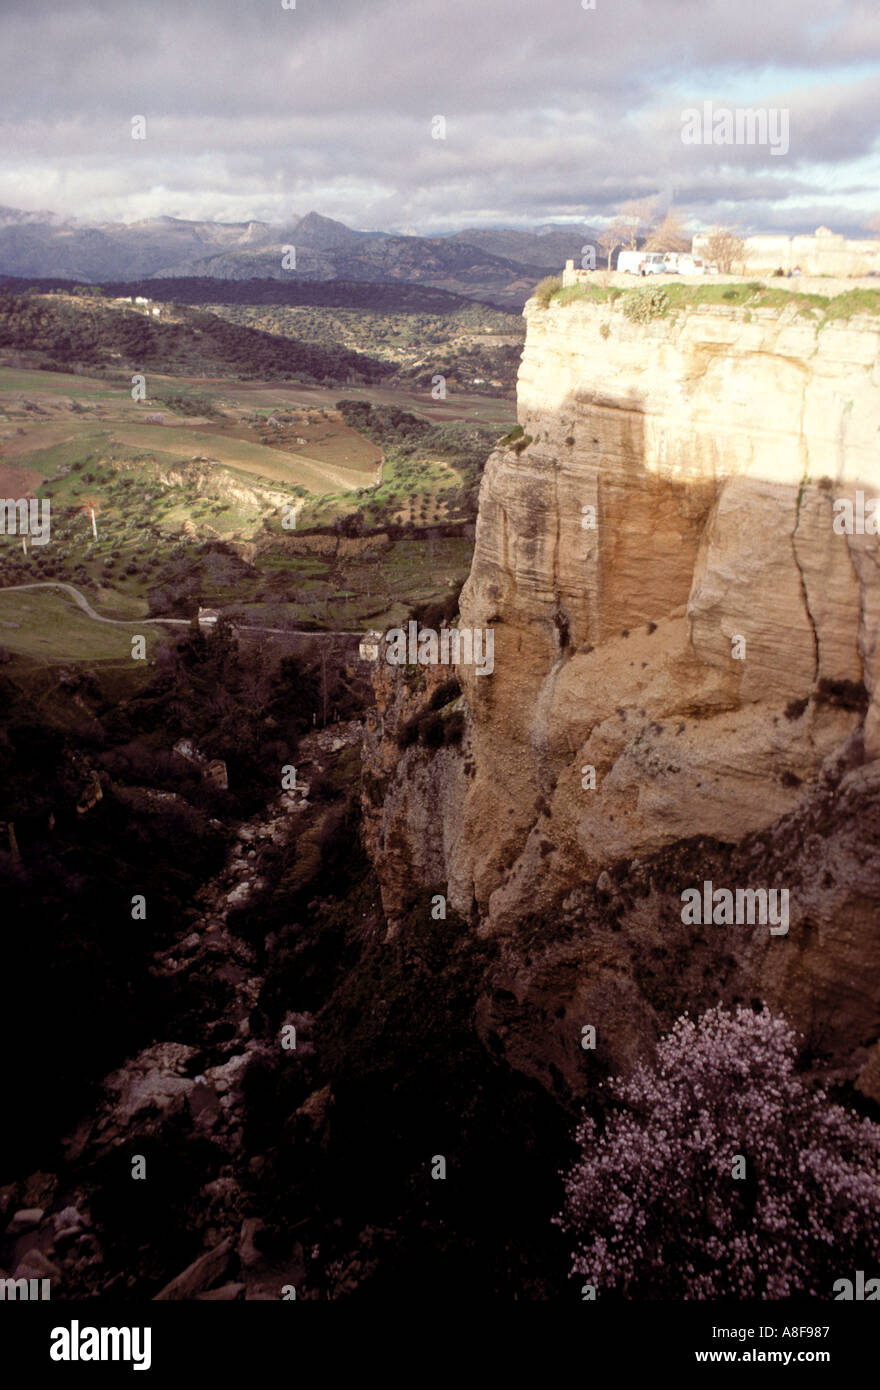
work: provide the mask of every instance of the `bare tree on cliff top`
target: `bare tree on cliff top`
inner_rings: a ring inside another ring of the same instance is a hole
[[[797,1066],[796,1035],[783,1018],[739,1006],[732,1014],[719,1005],[695,1022],[684,1015],[657,1047],[655,1063],[641,1063],[629,1078],[608,1083],[616,1105],[607,1112],[602,1133],[593,1119],[585,1118],[575,1132],[581,1152],[565,1179],[565,1210],[555,1222],[573,1237],[573,1271],[594,1286],[597,1296],[615,1292],[629,1298],[777,1299],[795,1295],[832,1300],[837,1279],[853,1279],[858,1270],[876,1272],[880,1233],[880,1126],[830,1101]]]
[[[620,218],[616,218],[611,224],[598,235],[597,240],[599,246],[606,257],[608,269],[611,269],[612,257],[617,248],[625,246],[628,233],[628,228]]]
[[[729,273],[734,262],[742,262],[745,252],[744,243],[733,228],[717,226],[711,229],[707,236],[704,255],[707,260],[717,264],[720,272]]]
[[[650,197],[629,200],[623,203],[618,210],[616,221],[620,223],[625,239],[624,244],[630,249],[637,249],[639,236],[648,236],[656,220],[656,198]]]
[[[651,251],[686,252],[690,250],[692,239],[687,231],[683,216],[671,208],[647,239],[644,250]]]

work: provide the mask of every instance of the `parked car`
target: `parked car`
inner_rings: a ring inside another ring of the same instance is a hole
[[[642,275],[662,274],[666,272],[666,262],[665,253],[657,252],[630,251],[620,251],[618,257],[617,268],[618,272],[631,273]]]

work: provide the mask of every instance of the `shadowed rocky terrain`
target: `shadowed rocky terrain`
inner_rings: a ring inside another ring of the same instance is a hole
[[[839,499],[878,491],[878,322],[868,314],[821,325],[794,303],[762,309],[706,305],[641,318],[607,295],[531,302],[518,394],[519,424],[494,450],[482,480],[474,560],[460,603],[460,627],[494,630],[494,669],[360,661],[372,681],[327,729],[309,728],[317,689],[302,669],[270,706],[297,762],[299,786],[271,795],[260,785],[211,820],[211,853],[192,875],[192,892],[126,960],[102,962],[108,1009],[126,989],[136,1009],[123,1045],[92,1047],[89,1091],[18,1134],[2,1197],[6,1220],[0,1263],[18,1277],[52,1277],[55,1298],[253,1299],[378,1297],[555,1298],[569,1283],[572,1252],[553,1221],[581,1110],[602,1121],[607,1079],[631,1074],[683,1013],[740,1004],[785,1015],[802,1037],[800,1068],[859,1116],[880,1117],[880,820],[877,535],[835,526]],[[683,893],[714,888],[786,891],[786,921],[692,921],[682,911]],[[25,870],[10,851],[3,866],[14,884]],[[76,968],[88,933],[81,925],[70,950]],[[12,978],[28,980],[35,961],[23,957]],[[48,1045],[40,1094],[53,1084]]]

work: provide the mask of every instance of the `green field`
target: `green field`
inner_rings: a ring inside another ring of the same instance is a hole
[[[166,426],[124,426],[114,432],[121,443],[180,459],[204,456],[274,483],[280,483],[290,487],[301,486],[311,491],[325,491],[329,488],[357,488],[375,476],[375,463],[372,458],[366,466],[339,467],[310,456],[291,453],[219,434],[208,429],[196,431]]]
[[[156,630],[133,621],[130,625],[118,627],[95,621],[77,607],[68,595],[50,590],[9,591],[0,589],[0,644],[15,657],[43,665],[70,662],[110,662],[136,666],[131,653],[131,636],[139,634],[145,636],[148,655],[157,642]]]
[[[512,401],[453,393],[446,401],[433,401],[430,392],[379,387],[323,387],[148,373],[145,402],[134,402],[121,362],[119,376],[105,381],[91,375],[0,367],[0,495],[51,499],[51,542],[26,548],[17,535],[0,535],[0,578],[7,585],[64,581],[80,591],[100,616],[136,623],[147,616],[184,617],[200,606],[225,607],[254,624],[347,630],[402,622],[416,603],[447,596],[467,578],[473,543],[461,534],[394,537],[386,547],[365,545],[361,554],[311,554],[297,548],[298,535],[282,527],[284,499],[296,507],[296,531],[332,526],[345,535],[387,525],[433,527],[472,520],[479,472],[493,439],[513,423]],[[60,592],[0,590],[0,620],[19,625],[0,629],[0,643],[13,657],[6,671],[43,670],[56,663],[100,661],[131,677],[129,631],[92,620]],[[335,407],[342,397],[404,410],[400,432],[371,433]],[[176,630],[143,626],[151,644]],[[413,446],[412,416],[427,423]],[[162,414],[163,424],[145,424],[146,414]]]
[[[128,389],[122,384],[112,385],[100,379],[78,374],[31,370],[25,370],[3,367],[0,371],[0,393],[8,391],[34,393],[40,392],[92,400],[119,400],[130,399]]]

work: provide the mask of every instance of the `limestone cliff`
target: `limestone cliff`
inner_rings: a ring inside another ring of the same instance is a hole
[[[374,824],[373,848],[388,908],[399,899],[405,861],[410,889],[444,877],[452,906],[506,941],[528,930],[529,950],[554,959],[548,978],[507,949],[506,988],[520,1009],[535,989],[575,1016],[602,1023],[618,1058],[639,1031],[634,1020],[731,994],[760,995],[824,1037],[828,1056],[880,1097],[880,932],[877,927],[880,892],[880,552],[875,534],[837,534],[832,524],[836,498],[880,495],[880,321],[867,317],[826,321],[792,307],[748,310],[707,304],[639,324],[622,313],[622,301],[527,304],[528,333],[517,387],[521,436],[495,451],[484,473],[472,571],[461,600],[461,625],[495,629],[495,671],[489,679],[458,670],[470,713],[468,775],[434,773],[432,822],[457,828],[443,837],[445,873],[423,871],[425,801],[404,767],[389,790],[388,820]],[[785,886],[791,891],[791,930],[772,941],[765,927],[683,927],[680,891],[713,876],[715,884]],[[382,860],[392,822],[397,862]],[[552,1063],[564,1073],[573,1033]],[[675,959],[679,989],[666,978]],[[490,1031],[498,1000],[486,1006]]]

